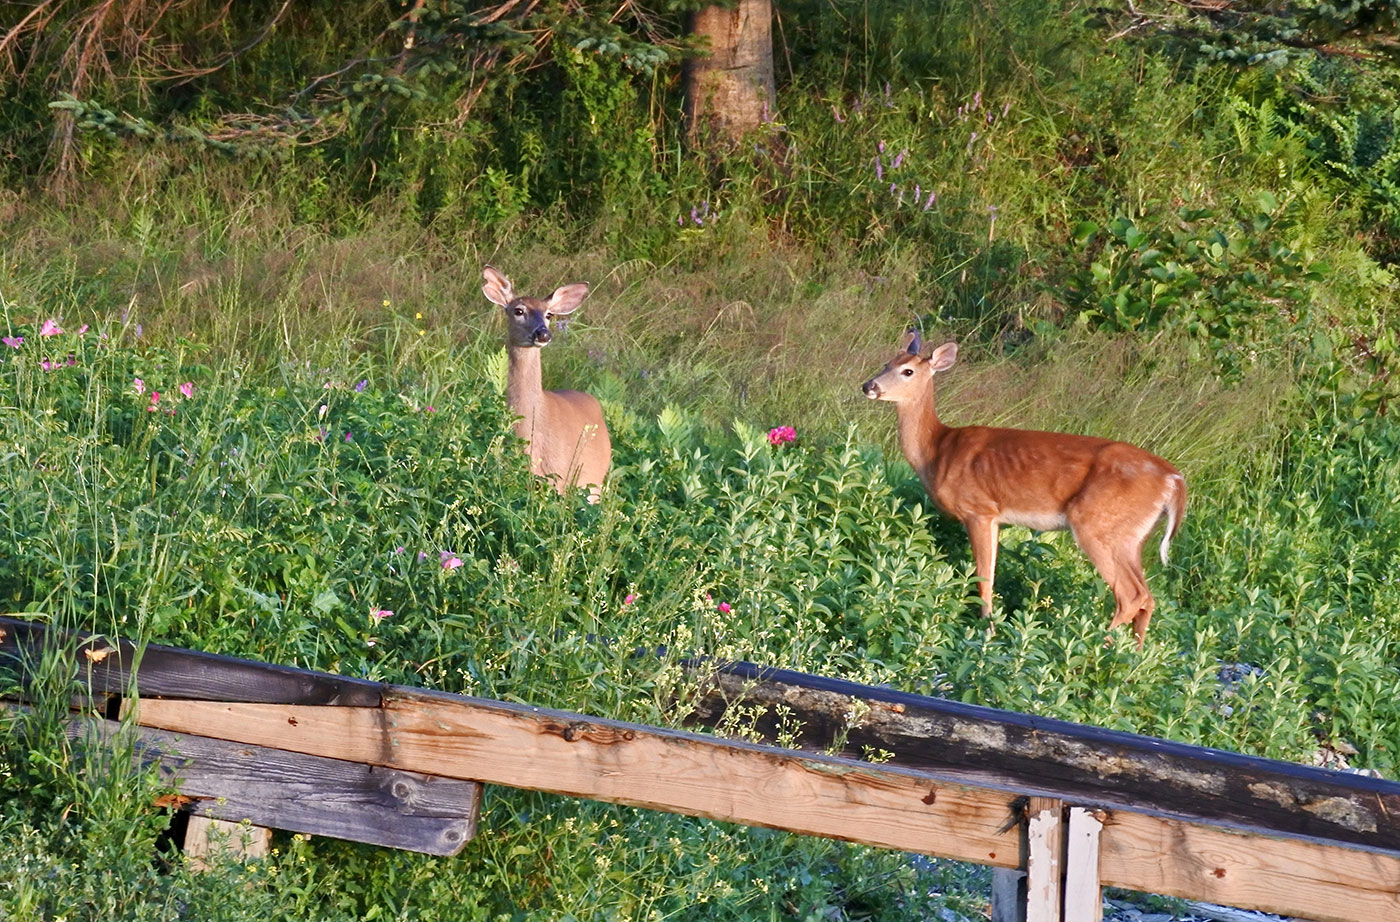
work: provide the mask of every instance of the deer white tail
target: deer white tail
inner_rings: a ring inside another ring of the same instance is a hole
[[[1184,478],[1178,474],[1168,477],[1172,493],[1164,503],[1162,514],[1167,518],[1159,549],[1160,560],[1164,565],[1168,563],[1168,556],[1170,541],[1174,536],[1184,515],[1186,499],[1186,488]]]

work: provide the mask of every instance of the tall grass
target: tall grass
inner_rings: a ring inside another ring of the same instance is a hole
[[[1389,417],[1396,287],[1359,216],[1377,207],[1340,193],[1262,89],[1210,68],[1189,71],[1144,47],[1105,42],[1079,6],[950,4],[919,12],[875,1],[787,9],[781,118],[734,156],[707,160],[682,153],[664,69],[648,82],[561,47],[461,123],[446,92],[384,115],[374,139],[348,135],[275,161],[233,162],[158,146],[90,144],[85,179],[57,201],[32,184],[0,190],[0,335],[24,340],[0,347],[0,593],[4,608],[58,625],[674,727],[688,688],[672,659],[632,655],[653,648],[751,660],[1298,761],[1354,746],[1358,764],[1397,770],[1397,432]],[[69,697],[58,649],[41,666],[36,711],[1,716],[0,918],[916,918],[946,907],[975,919],[983,907],[977,874],[854,847],[523,792],[490,791],[479,839],[450,861],[283,835],[272,860],[196,877],[165,846],[153,779],[62,735]],[[1179,464],[1193,496],[1169,565],[1148,569],[1159,606],[1143,653],[1105,637],[1110,594],[1067,535],[1004,531],[993,624],[978,615],[965,532],[936,513],[894,446],[892,416],[856,389],[892,355],[907,325],[960,342],[960,363],[938,385],[945,420],[1091,433],[1137,442]],[[546,385],[580,387],[601,397],[616,448],[614,477],[601,505],[543,490],[529,475],[501,393],[503,329],[479,288],[488,261],[533,294],[589,280],[593,295],[546,355]],[[288,73],[280,37],[261,72],[220,76],[225,93]],[[765,431],[794,425],[796,444],[771,446]]]

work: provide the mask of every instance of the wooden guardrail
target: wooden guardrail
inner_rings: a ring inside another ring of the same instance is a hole
[[[86,637],[78,641],[79,671],[94,696],[141,694],[131,711],[145,750],[178,777],[194,811],[238,813],[236,791],[253,783],[276,787],[299,809],[257,823],[445,854],[460,847],[476,826],[477,783],[500,784],[787,830],[1027,871],[1030,922],[1091,922],[1098,918],[1101,886],[1110,885],[1334,922],[1394,922],[1400,915],[1400,784],[743,664],[692,663],[708,684],[692,721],[712,724],[734,705],[760,706],[755,731],[776,739],[780,720],[796,718],[799,742],[824,748],[839,744],[844,754],[793,750],[520,705],[370,682],[200,653]],[[0,663],[35,657],[48,632],[29,622],[0,618]],[[223,742],[249,753],[231,798],[204,790],[229,769],[229,758],[200,749]],[[848,757],[867,745],[894,753],[879,765]],[[327,785],[338,794],[309,797],[296,784]],[[263,769],[306,758],[319,769]],[[380,811],[370,823],[354,819],[365,801]],[[415,822],[385,820],[395,810]],[[331,801],[329,812],[305,803]],[[387,842],[384,828],[402,830]]]

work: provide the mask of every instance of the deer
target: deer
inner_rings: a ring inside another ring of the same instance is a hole
[[[552,341],[550,325],[554,318],[573,314],[590,292],[587,282],[562,285],[546,298],[515,296],[511,280],[489,265],[483,268],[483,292],[488,300],[503,308],[506,323],[508,367],[506,393],[508,406],[518,416],[513,433],[525,442],[533,473],[551,483],[560,494],[575,485],[589,489],[589,503],[597,503],[611,463],[612,445],[599,401],[588,393],[572,390],[543,390],[542,383],[541,349]]]
[[[1159,553],[1165,565],[1170,543],[1183,519],[1187,496],[1184,476],[1169,462],[1129,443],[1082,435],[974,425],[946,426],[937,415],[934,377],[955,365],[958,345],[953,342],[926,349],[917,330],[910,330],[903,350],[861,388],[867,398],[894,403],[900,448],[938,509],[964,524],[970,539],[983,616],[990,617],[1000,525],[1022,525],[1038,531],[1067,529],[1113,592],[1116,609],[1108,630],[1131,622],[1139,652],[1155,606],[1144,575],[1141,551],[1150,532],[1165,518]]]

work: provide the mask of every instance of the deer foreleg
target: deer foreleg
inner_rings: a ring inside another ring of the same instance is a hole
[[[981,599],[983,616],[990,616],[992,608],[993,584],[996,563],[998,526],[994,519],[986,518],[971,518],[964,521],[970,538],[973,553],[976,577],[978,581],[978,592]]]

